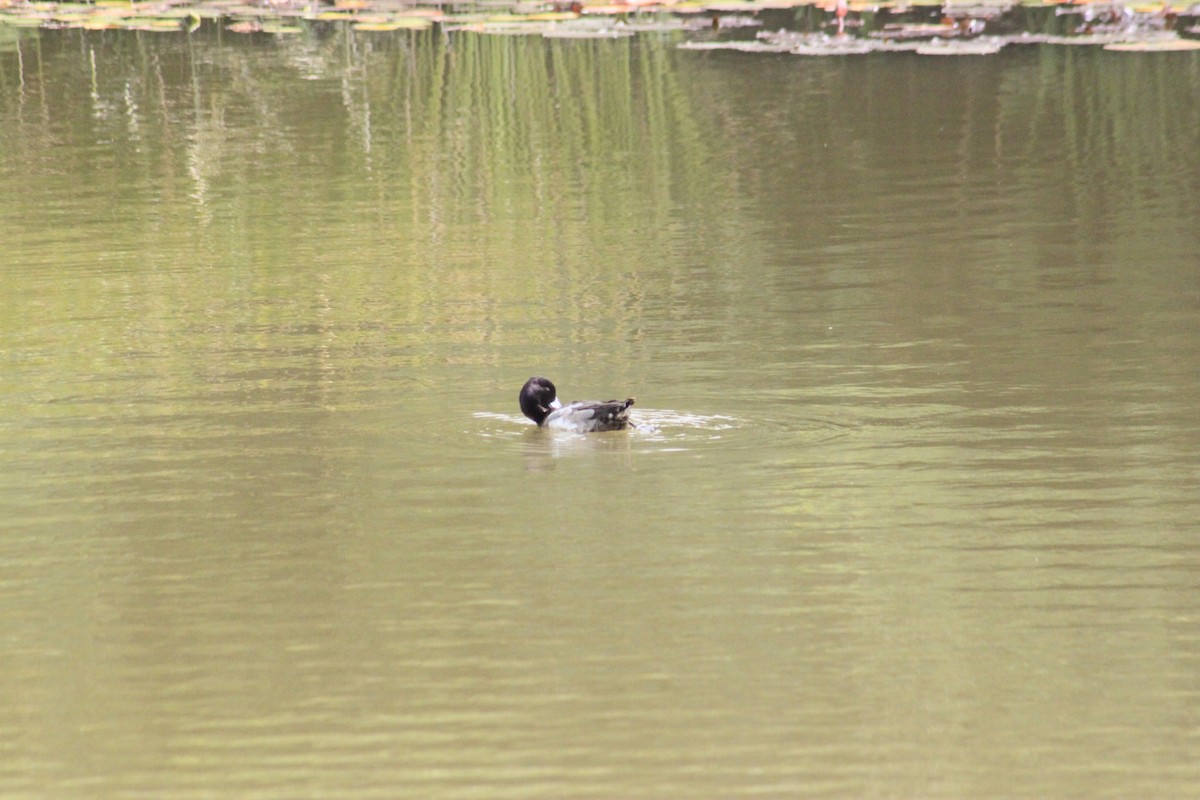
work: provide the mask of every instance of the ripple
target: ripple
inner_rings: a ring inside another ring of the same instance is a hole
[[[634,447],[641,444],[660,451],[683,450],[700,443],[736,439],[739,447],[759,447],[765,441],[777,439],[781,436],[802,438],[808,443],[823,443],[843,437],[853,432],[858,425],[820,417],[745,419],[726,414],[706,414],[666,409],[644,409],[636,409],[631,417],[632,426],[628,431],[612,435],[625,436]],[[575,439],[599,439],[608,435],[583,434],[557,430],[539,430],[522,415],[491,412],[473,412],[472,417],[484,424],[469,432],[484,438],[511,441],[534,433],[561,441]]]
[[[484,438],[509,439],[519,437],[525,433],[532,424],[524,415],[507,414],[492,412],[476,412],[472,414],[474,419],[486,421],[487,425],[472,432]]]
[[[730,432],[740,427],[740,422],[737,418],[726,415],[707,415],[676,411],[668,409],[651,409],[637,411],[632,417],[634,427],[629,434],[641,441],[654,442],[685,442],[705,440],[709,441],[723,438]]]
[[[630,434],[644,440],[664,440],[686,436],[702,436],[709,439],[719,438],[726,432],[740,427],[739,419],[726,415],[704,415],[663,409],[639,410],[632,413]],[[477,431],[478,435],[488,438],[509,438],[522,435],[533,424],[520,415],[491,412],[475,412],[472,417],[492,423]],[[586,435],[572,432],[547,429],[548,434],[570,437]]]

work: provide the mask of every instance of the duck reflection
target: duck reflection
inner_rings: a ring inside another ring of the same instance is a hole
[[[616,454],[622,456],[621,460],[613,462],[628,468],[633,466],[633,444],[630,432],[626,430],[587,435],[568,433],[540,428],[531,428],[523,433],[521,440],[521,451],[526,470],[538,472],[555,469],[559,460],[572,457],[602,455],[606,457]]]

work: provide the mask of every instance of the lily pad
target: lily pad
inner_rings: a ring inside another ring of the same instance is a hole
[[[721,30],[730,29],[752,27],[761,27],[763,24],[762,20],[755,16],[738,14],[729,14],[716,18],[717,25]]]
[[[523,18],[532,22],[548,22],[565,21],[578,19],[580,15],[574,12],[544,12],[522,15]]]
[[[567,26],[553,26],[542,30],[542,37],[547,38],[578,39],[614,39],[632,37],[634,32],[617,28],[575,28]]]
[[[118,26],[125,29],[152,32],[178,32],[183,30],[182,20],[178,18],[169,18],[129,17],[121,20]]]
[[[792,48],[789,52],[795,55],[810,56],[833,56],[862,55],[872,52],[874,48],[870,42],[866,40],[847,37],[845,41],[839,42],[835,38],[826,43],[806,44]]]
[[[869,35],[874,38],[895,40],[908,39],[927,39],[935,37],[947,37],[957,35],[958,29],[954,24],[890,24],[878,31],[874,31]]]
[[[278,20],[239,20],[227,26],[226,30],[236,33],[265,33],[279,35],[291,35],[303,33],[303,29],[298,26],[286,24]]]
[[[688,21],[677,17],[662,17],[660,18],[640,19],[636,18],[617,22],[610,27],[632,34],[637,33],[667,33],[688,29]],[[710,28],[712,23],[702,27]]]
[[[1163,39],[1143,41],[1135,41],[1112,43],[1104,46],[1105,50],[1124,52],[1168,52],[1177,51],[1200,50],[1200,40],[1177,39]]]
[[[1006,43],[1004,39],[997,37],[980,37],[975,39],[957,40],[948,40],[936,39],[920,44],[915,51],[918,55],[940,55],[945,56],[960,55],[990,55],[998,53]]]
[[[552,23],[524,22],[516,19],[502,21],[494,20],[488,20],[460,25],[450,26],[444,29],[453,33],[458,31],[492,35],[540,35],[550,29]]]
[[[275,21],[268,21],[263,23],[262,28],[262,32],[277,35],[291,35],[300,34],[304,32],[303,28],[295,25],[291,25]]]
[[[1055,45],[1107,45],[1127,40],[1129,36],[1112,33],[1102,34],[1082,34],[1057,36],[1053,35],[1042,38],[1043,43]]]
[[[121,20],[109,17],[101,17],[97,16],[90,19],[82,20],[71,26],[84,30],[107,30],[116,29],[122,27]]]
[[[678,45],[678,49],[695,50],[722,50],[755,53],[788,53],[791,48],[787,46],[758,41],[721,41],[719,42],[684,42]]]
[[[387,32],[399,30],[426,30],[432,27],[433,21],[426,17],[399,17],[381,21],[361,21],[352,25],[353,29],[358,31],[379,32]]]
[[[586,15],[619,16],[628,14],[637,10],[626,4],[607,4],[603,5],[582,6],[581,13]]]
[[[5,14],[0,14],[0,25],[4,25],[14,27],[37,28],[45,25],[50,22],[50,17],[34,16],[27,16],[7,13]]]
[[[714,11],[736,13],[752,13],[765,10],[787,9],[816,4],[814,0],[746,0],[736,1],[730,2],[716,2],[708,4],[707,9]]]

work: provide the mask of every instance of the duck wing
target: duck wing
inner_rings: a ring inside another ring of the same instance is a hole
[[[620,430],[630,426],[629,417],[630,409],[634,403],[634,397],[623,400],[589,401],[576,401],[553,412],[547,419],[546,424],[552,427],[561,428],[581,432],[592,432]]]

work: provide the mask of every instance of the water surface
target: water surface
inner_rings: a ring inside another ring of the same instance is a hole
[[[677,51],[671,38],[584,42],[425,34],[367,35],[335,30],[294,41],[52,31],[0,49],[0,509],[0,793],[12,798],[197,797],[1183,797],[1200,795],[1199,597],[1200,369],[1200,57],[1031,46],[980,59],[924,59],[902,54],[830,61]],[[550,435],[519,417],[516,392],[532,373],[552,376],[567,400],[636,395],[637,431],[588,437]]]

